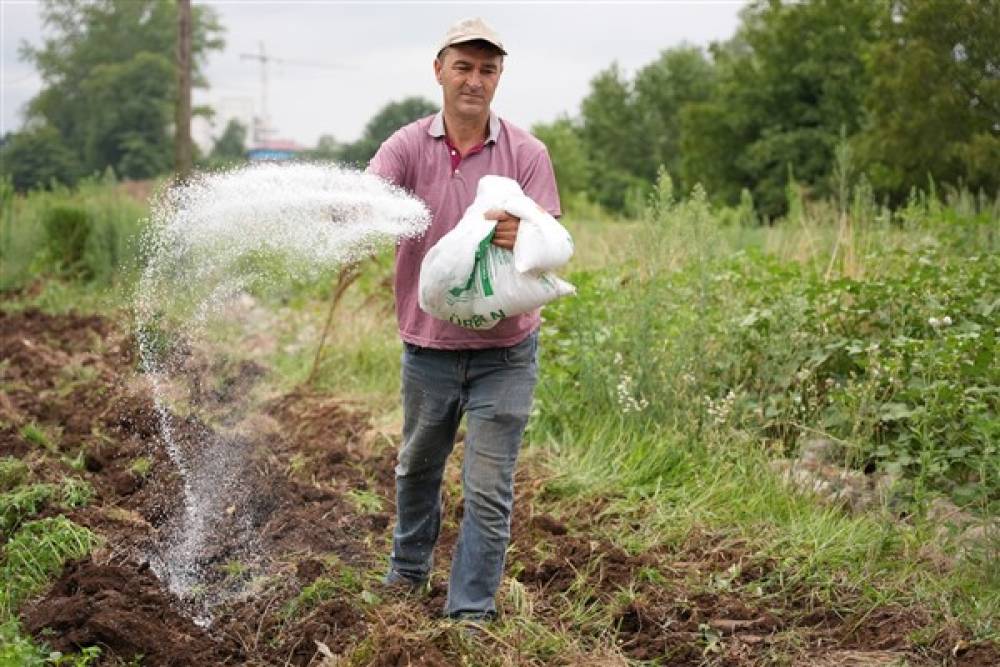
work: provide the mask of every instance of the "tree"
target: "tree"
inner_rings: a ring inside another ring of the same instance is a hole
[[[79,166],[73,153],[66,147],[55,128],[44,126],[13,134],[4,144],[0,154],[0,163],[3,173],[10,175],[15,189],[22,192],[35,187],[47,187],[52,183],[71,184],[79,177]]]
[[[44,89],[28,103],[28,122],[53,128],[80,163],[83,174],[111,167],[122,177],[145,178],[168,170],[171,163],[173,145],[171,131],[176,82],[173,65],[178,6],[172,0],[132,0],[128,2],[61,0],[45,0],[41,6],[42,23],[54,33],[39,47],[21,44],[20,55],[35,65],[44,80]],[[221,30],[213,10],[200,5],[193,10],[192,59],[194,85],[205,86],[201,71],[209,51],[221,48]]]
[[[316,160],[321,160],[334,161],[339,159],[345,147],[332,135],[328,134],[324,134],[319,137],[316,147],[309,152],[309,158]]]
[[[367,124],[359,140],[344,147],[340,157],[343,162],[361,165],[367,164],[383,142],[399,128],[413,121],[439,111],[438,106],[422,97],[415,96],[396,102],[392,102],[383,107]]]
[[[126,62],[99,64],[82,84],[82,96],[96,113],[88,113],[79,119],[83,134],[82,153],[84,165],[91,171],[111,166],[120,177],[136,179],[150,178],[170,170],[173,162],[173,141],[168,131],[172,117],[173,64],[171,59],[151,52],[141,52]],[[72,148],[76,142],[71,138],[63,137]]]
[[[925,186],[928,178],[955,184],[959,182],[994,193],[1000,185],[1000,3],[965,0],[895,0],[891,11],[881,16],[882,37],[870,59],[871,86],[866,97],[870,118],[859,140],[862,155],[867,164],[874,185],[901,200],[911,188]]]
[[[550,124],[538,124],[532,127],[532,133],[546,145],[556,176],[560,199],[565,203],[574,194],[587,192],[592,178],[592,165],[578,127],[568,118],[563,117]]]
[[[590,161],[595,165],[590,191],[596,201],[613,210],[623,210],[629,190],[638,189],[648,182],[642,176],[649,171],[648,137],[635,101],[635,95],[632,85],[617,64],[613,63],[609,68],[601,72],[591,81],[589,94],[581,103],[581,136],[584,141]]]
[[[863,116],[863,103],[870,77],[864,60],[878,39],[877,18],[886,10],[886,0],[816,0],[804,3],[758,0],[744,10],[741,27],[730,43],[713,47],[718,79],[712,98],[685,111],[682,125],[685,153],[683,174],[687,182],[701,180],[712,194],[735,204],[742,188],[747,187],[763,213],[774,216],[783,212],[789,168],[798,180],[820,195],[829,193],[834,150],[843,130],[849,137],[859,130]]]
[[[663,166],[676,178],[681,174],[681,147],[683,143],[683,130],[681,115],[685,107],[708,100],[713,93],[715,81],[714,67],[700,48],[692,46],[682,46],[662,51],[659,58],[638,71],[634,80],[635,102],[643,125],[638,130],[645,133],[648,159],[638,175],[651,182],[655,182],[659,167]],[[694,183],[680,182],[682,190],[688,190]]]
[[[215,140],[210,157],[211,161],[224,162],[240,161],[245,159],[247,128],[237,119],[233,118],[229,120],[221,136]]]

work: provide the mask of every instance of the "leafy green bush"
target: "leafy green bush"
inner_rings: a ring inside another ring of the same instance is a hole
[[[592,415],[615,415],[631,428],[680,433],[689,442],[723,443],[747,438],[771,442],[785,455],[793,454],[802,437],[826,437],[839,445],[845,465],[903,475],[900,491],[918,496],[927,491],[948,493],[957,501],[993,513],[1000,507],[1000,418],[1000,367],[996,365],[1000,302],[994,286],[1000,283],[996,208],[944,206],[934,198],[916,197],[893,218],[858,217],[862,227],[826,208],[827,223],[814,224],[803,209],[797,241],[807,250],[774,251],[775,232],[728,225],[698,189],[687,201],[675,202],[669,181],[663,179],[630,261],[603,271],[573,274],[579,293],[546,307],[543,347],[547,369],[538,387],[539,417],[531,428],[557,440],[569,440]],[[644,477],[656,478],[649,459],[634,461]]]
[[[996,256],[953,258],[931,247],[915,254],[892,252],[879,255],[888,275],[874,279],[843,278],[827,281],[814,275],[789,275],[788,268],[757,259],[738,269],[750,289],[743,309],[731,317],[711,336],[740,354],[738,365],[725,355],[715,357],[714,371],[722,381],[717,391],[733,391],[738,404],[732,420],[793,445],[801,433],[826,434],[841,443],[847,464],[904,473],[926,487],[946,491],[962,502],[1000,500],[997,405],[1000,401],[1000,370],[995,363],[1000,301],[985,288],[1000,281],[1000,263]]]
[[[41,648],[37,646],[28,638],[21,635],[16,620],[10,619],[0,624],[0,665],[24,667],[41,667],[46,664],[47,653]]]

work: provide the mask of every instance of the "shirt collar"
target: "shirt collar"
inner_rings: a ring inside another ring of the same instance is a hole
[[[440,138],[446,136],[444,121],[443,111],[439,111],[433,118],[429,126],[427,131],[429,135],[436,138]],[[499,137],[500,131],[500,121],[496,113],[491,110],[489,117],[489,133],[484,143],[496,143]]]

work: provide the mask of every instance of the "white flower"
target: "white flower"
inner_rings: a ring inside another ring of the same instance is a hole
[[[952,320],[949,316],[945,316],[941,321],[944,326],[949,326],[952,324]]]
[[[633,412],[637,413],[642,411],[649,406],[648,402],[640,393],[637,398],[633,385],[635,380],[628,373],[622,372],[620,376],[620,380],[616,388],[617,399],[620,407],[624,413],[628,413]]]

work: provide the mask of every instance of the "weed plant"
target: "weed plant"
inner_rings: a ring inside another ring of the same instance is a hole
[[[57,445],[53,441],[52,437],[41,427],[33,422],[24,425],[20,430],[20,434],[25,440],[46,450],[51,453],[57,452]]]
[[[22,288],[40,277],[63,277],[95,284],[103,288],[132,281],[140,264],[138,240],[148,212],[147,206],[119,190],[112,176],[85,181],[75,188],[58,187],[50,191],[35,191],[23,196],[15,194],[9,179],[0,181],[0,263],[5,268],[0,275],[0,291]]]
[[[57,489],[51,484],[34,484],[20,487],[0,495],[0,532],[6,535],[10,534],[26,519],[37,514],[44,505],[56,495]]]
[[[0,457],[0,491],[8,491],[17,487],[28,477],[29,469],[25,462],[17,458],[10,456]]]
[[[613,429],[615,421],[641,429],[665,429],[697,442],[722,442],[743,436],[769,444],[781,455],[792,455],[804,438],[823,437],[835,441],[844,464],[868,471],[881,470],[904,478],[902,493],[911,499],[936,491],[992,515],[1000,508],[1000,419],[1000,367],[995,363],[1000,322],[1000,256],[997,252],[995,207],[968,206],[967,216],[917,195],[897,216],[848,219],[848,232],[822,220],[800,220],[811,248],[804,256],[800,247],[783,256],[764,247],[788,245],[771,231],[726,227],[698,189],[685,201],[675,201],[668,177],[663,177],[629,263],[609,269],[573,274],[580,295],[548,306],[544,331],[547,369],[538,391],[540,418],[533,427],[557,440],[598,414],[603,429]],[[626,456],[643,476],[658,476],[647,455],[629,451]]]
[[[60,502],[61,506],[68,509],[82,507],[88,504],[93,499],[95,492],[91,484],[84,479],[77,477],[66,477],[62,482],[60,490]]]
[[[0,621],[6,621],[13,617],[20,602],[39,590],[50,578],[58,573],[67,560],[84,557],[98,544],[98,537],[92,533],[61,515],[24,523],[4,546],[3,558],[0,562],[0,577],[6,584],[0,595]]]
[[[944,495],[973,512],[994,517],[1000,509],[999,419],[1000,369],[996,364],[1000,314],[997,202],[955,191],[941,198],[917,193],[895,214],[874,203],[862,179],[837,203],[790,201],[791,219],[772,228],[738,224],[746,214],[712,207],[700,188],[680,200],[664,174],[642,222],[635,227],[627,261],[571,274],[579,295],[546,306],[542,334],[542,367],[529,439],[547,447],[559,472],[549,491],[571,503],[588,494],[610,498],[608,534],[633,552],[658,544],[679,548],[695,532],[709,530],[747,541],[756,554],[782,564],[764,594],[783,598],[803,595],[857,615],[878,604],[928,602],[967,622],[979,636],[997,636],[1000,594],[993,568],[976,566],[997,558],[997,540],[987,540],[964,554],[944,577],[919,566],[921,545],[937,540],[939,527],[923,522],[893,523],[876,514],[855,516],[788,491],[770,465],[775,457],[795,457],[805,440],[823,439],[844,467],[888,474],[896,514],[921,516],[931,496]]]
[[[85,647],[77,654],[66,654],[56,651],[50,651],[42,646],[38,646],[30,639],[19,634],[16,622],[8,621],[0,624],[0,666],[9,667],[86,667],[97,664],[102,652],[100,647],[96,646]]]
[[[291,621],[305,616],[325,601],[337,596],[357,596],[363,592],[364,582],[361,574],[357,571],[344,565],[340,565],[336,577],[321,576],[304,588],[282,608],[281,615],[285,621]]]

